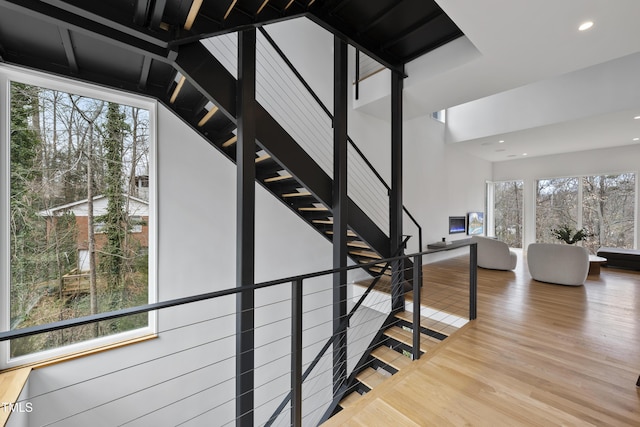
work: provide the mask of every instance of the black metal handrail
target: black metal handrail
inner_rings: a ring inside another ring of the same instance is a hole
[[[288,283],[292,283],[292,381],[291,390],[284,403],[279,406],[277,412],[280,413],[287,403],[292,402],[292,425],[301,426],[302,384],[317,364],[318,356],[303,374],[302,369],[301,339],[302,329],[302,286],[304,280],[372,266],[384,262],[386,270],[394,262],[412,258],[414,263],[413,272],[413,288],[415,295],[419,296],[421,279],[419,280],[423,255],[437,251],[429,250],[414,254],[396,256],[363,264],[327,270],[240,287],[232,288],[118,310],[9,331],[0,332],[0,342],[83,325],[159,310],[236,294],[242,292],[259,290]],[[476,243],[469,243],[458,245],[455,249],[466,246],[470,247],[469,319],[475,319],[477,310],[477,268]],[[351,318],[375,286],[381,276],[378,276],[367,289],[354,307],[337,328],[322,349],[321,353],[325,353],[337,337],[347,326]],[[418,347],[418,338],[414,332],[414,348]],[[278,415],[274,414],[267,424],[272,423]],[[414,310],[414,315],[417,321],[418,311]],[[408,236],[400,247],[404,247]]]
[[[258,28],[261,33],[287,66],[309,93],[333,123],[334,117],[332,113],[315,92],[304,78],[295,67],[273,39],[262,26]],[[368,159],[351,138],[347,136],[348,142],[380,182],[387,189],[388,195],[391,191],[391,188]],[[403,204],[403,210],[416,226],[418,230],[419,250],[422,250],[422,228],[418,222]]]
[[[302,375],[301,376],[301,384],[305,381],[324,356],[326,352],[340,336],[340,335],[348,326],[351,319],[367,297],[379,281],[382,275],[378,275],[367,288],[359,300],[336,328],[329,339],[324,345]],[[269,426],[273,424],[286,406],[292,399],[293,392],[290,392],[284,399],[274,412],[274,413],[266,423],[265,426]],[[406,236],[401,245],[394,254],[395,258],[401,253],[411,236]],[[381,271],[385,271],[390,267],[393,260],[387,260]]]

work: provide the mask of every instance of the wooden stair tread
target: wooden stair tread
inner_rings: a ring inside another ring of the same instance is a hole
[[[304,197],[312,196],[310,192],[291,192],[293,193],[288,193],[282,194],[282,197],[285,198]]]
[[[331,225],[333,224],[333,220],[312,220],[312,223],[319,224],[327,225]]]
[[[360,241],[351,241],[347,243],[347,246],[359,248],[364,249],[370,249],[370,247],[367,243]]]
[[[383,270],[382,268],[378,267],[372,267],[368,269],[373,272],[390,276],[392,275],[392,273],[390,269]]]
[[[354,232],[350,230],[347,231],[347,236],[350,237],[357,237],[357,234]],[[334,234],[332,230],[328,230],[330,231],[326,231],[327,234],[332,235]]]
[[[403,328],[394,326],[385,330],[384,335],[402,343],[409,346],[413,346],[413,335],[411,331],[404,330]],[[423,334],[420,334],[420,351],[426,352],[434,347],[441,342],[434,338],[427,336]]]
[[[260,163],[271,158],[272,157],[268,154],[264,154],[255,158],[255,163]]]
[[[408,366],[411,364],[411,359],[410,359],[399,352],[385,346],[380,346],[370,353],[371,355],[379,360],[392,367],[399,370]]]
[[[358,401],[362,398],[362,395],[357,392],[352,392],[341,400],[339,404],[342,408],[346,408],[352,406]]]
[[[350,251],[349,253],[353,255],[359,256],[376,259],[382,259],[382,257],[376,253],[371,251],[361,251],[357,250],[355,251]]]
[[[459,329],[458,327],[436,320],[420,316],[420,324],[422,327],[442,334],[448,336]],[[404,311],[396,313],[395,317],[408,322],[413,323],[413,313],[408,311]]]
[[[264,179],[264,182],[267,183],[271,183],[280,181],[285,180],[291,179],[293,178],[292,175],[288,174],[284,174],[286,175],[279,175],[277,176]]]
[[[237,141],[237,136],[233,136],[222,144],[222,147],[225,148],[226,148],[236,143]]]
[[[300,207],[302,208],[297,208],[301,211],[328,211],[328,208],[326,207]]]
[[[359,373],[355,378],[370,389],[372,389],[381,384],[387,377],[370,367],[368,367]]]

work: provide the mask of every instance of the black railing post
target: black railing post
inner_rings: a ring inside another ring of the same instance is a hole
[[[360,74],[360,50],[356,48],[355,65],[355,99],[359,101],[359,96]]]
[[[348,66],[347,43],[336,36],[334,40],[334,109],[333,132],[333,199],[332,203],[333,225],[333,268],[346,268],[348,259],[347,244],[348,204],[347,185],[347,167],[348,163],[347,154],[348,78]],[[347,375],[347,334],[345,325],[342,330],[338,330],[339,338],[334,342],[333,351],[333,367],[334,397],[346,379]],[[334,328],[342,324],[347,314],[347,274],[345,270],[334,274],[333,291],[333,318]]]
[[[469,276],[470,283],[469,294],[469,320],[473,320],[477,318],[477,243],[472,243],[470,246],[470,258],[469,269],[470,267]]]
[[[255,91],[256,73],[256,29],[250,29],[238,33],[238,133],[236,162],[237,170],[236,275],[236,287],[243,288],[254,285],[255,251],[255,187],[256,171],[255,167],[256,139],[255,119],[256,111]],[[237,295],[236,308],[236,424],[242,426],[254,424],[254,320],[255,293],[253,289],[240,291]]]
[[[390,235],[390,253],[394,253],[402,245],[403,221],[403,134],[402,130],[403,122],[403,111],[402,107],[403,99],[403,73],[392,72],[391,85],[391,188],[389,205]],[[404,269],[404,264],[400,259],[392,263],[392,310],[398,310],[404,308],[404,291],[403,287]]]
[[[292,281],[292,318],[291,359],[291,388],[292,392],[291,407],[291,426],[302,426],[302,349],[303,343],[302,343],[303,301],[303,294],[302,279]]]
[[[414,265],[413,266],[413,345],[412,352],[413,360],[416,360],[420,358],[420,328],[421,306],[422,270],[422,255],[416,255],[413,261]]]

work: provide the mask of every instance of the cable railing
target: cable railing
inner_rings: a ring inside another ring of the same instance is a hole
[[[29,403],[32,412],[12,414],[33,426],[95,425],[95,420],[104,420],[108,425],[129,426],[164,425],[237,425],[240,415],[236,414],[236,375],[236,318],[241,314],[235,311],[236,294],[250,290],[255,292],[254,358],[253,425],[318,425],[332,413],[339,397],[347,388],[357,369],[368,366],[360,359],[376,345],[374,339],[393,311],[389,276],[383,273],[365,284],[343,283],[351,290],[345,302],[352,310],[336,322],[333,318],[333,278],[335,273],[356,271],[361,266],[351,266],[237,288],[233,288],[0,333],[0,341],[32,336],[125,317],[135,314],[157,312],[159,328],[157,338],[116,349],[105,349],[90,356],[37,369],[16,405]],[[467,319],[475,319],[476,283],[476,244],[470,244],[468,283],[449,283],[457,292],[446,296],[421,278],[422,257],[432,252],[379,260],[387,265],[409,259],[413,261],[412,301],[422,301],[420,310],[413,309],[413,302],[407,301],[406,306],[412,309],[415,325],[426,317],[454,328],[463,320],[458,310],[466,306]],[[344,349],[347,355],[338,368],[347,367],[343,376],[335,377],[334,353]],[[333,344],[342,331],[347,335],[337,348]],[[420,339],[414,331],[414,344]],[[426,307],[424,301],[434,301]]]
[[[333,176],[333,132],[332,128],[333,114],[264,28],[260,28],[257,39],[257,58],[256,97],[258,101],[317,163],[329,176]],[[389,235],[389,201],[390,187],[373,165],[351,138],[348,138],[348,195],[374,222],[385,234]],[[202,42],[216,56],[232,75],[237,76],[237,39],[231,35],[212,38]],[[422,250],[422,228],[413,215],[403,206],[406,219],[412,222],[418,238],[416,251]]]

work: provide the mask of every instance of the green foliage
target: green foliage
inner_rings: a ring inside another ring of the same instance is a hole
[[[124,243],[127,232],[127,217],[124,204],[123,189],[123,140],[128,127],[125,121],[125,115],[120,112],[119,104],[108,103],[104,144],[105,148],[106,174],[105,178],[107,202],[107,213],[100,219],[106,224],[104,229],[107,239],[100,265],[109,278],[110,286],[114,291],[121,287],[122,271],[125,258]],[[118,308],[114,299],[114,308]]]
[[[571,227],[567,225],[562,226],[551,230],[552,236],[559,240],[561,240],[568,244],[574,244],[587,238],[591,236],[591,234],[587,232],[587,230],[583,228],[579,230],[574,231]]]

